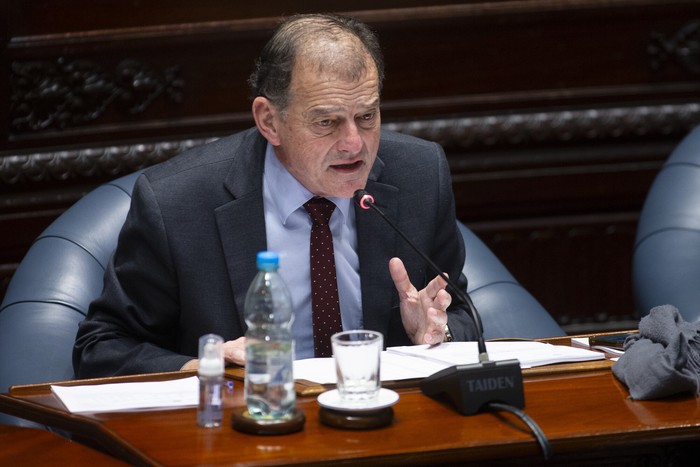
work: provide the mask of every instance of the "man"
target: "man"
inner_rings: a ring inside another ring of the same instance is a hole
[[[384,333],[385,345],[436,344],[444,341],[448,330],[456,340],[475,339],[475,326],[462,304],[445,290],[445,284],[375,213],[359,210],[351,201],[355,191],[366,187],[378,204],[448,275],[463,284],[464,246],[455,222],[450,176],[442,149],[436,144],[389,132],[380,135],[380,94],[384,70],[377,39],[365,25],[355,20],[326,15],[295,16],[283,23],[264,49],[250,81],[255,96],[251,110],[257,127],[194,149],[145,171],[136,183],[130,210],[106,274],[103,294],[91,306],[86,320],[80,325],[74,350],[74,365],[78,378],[196,368],[198,337],[211,331],[224,336],[226,363],[245,363],[243,305],[246,291],[255,274],[255,254],[264,249],[281,252],[281,272],[292,293],[295,316],[293,327],[297,358],[313,357],[309,238],[312,223],[302,204],[312,198],[326,197],[336,205],[329,222],[333,236],[343,328],[370,328]]]

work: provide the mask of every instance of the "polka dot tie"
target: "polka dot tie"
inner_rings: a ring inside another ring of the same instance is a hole
[[[315,357],[332,357],[332,351],[330,338],[334,333],[342,331],[342,324],[340,312],[334,255],[333,238],[328,223],[335,208],[335,204],[324,198],[313,198],[304,204],[313,222],[310,239],[310,268],[312,303],[312,314]]]

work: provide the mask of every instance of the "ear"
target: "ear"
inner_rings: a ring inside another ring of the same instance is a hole
[[[254,99],[252,106],[252,113],[257,127],[260,132],[268,141],[272,146],[279,146],[279,136],[276,130],[277,117],[278,113],[272,104],[267,98],[259,96]]]

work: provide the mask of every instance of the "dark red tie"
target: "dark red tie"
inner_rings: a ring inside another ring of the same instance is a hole
[[[310,239],[310,268],[312,303],[312,315],[315,357],[332,357],[332,351],[330,338],[334,333],[342,331],[342,324],[340,312],[334,255],[333,238],[328,223],[336,204],[324,198],[313,198],[304,204],[313,222]]]

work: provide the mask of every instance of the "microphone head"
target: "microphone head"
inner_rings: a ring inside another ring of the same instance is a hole
[[[373,196],[363,189],[355,190],[354,197],[361,208],[366,210],[370,209],[370,204],[374,204],[374,200]]]

